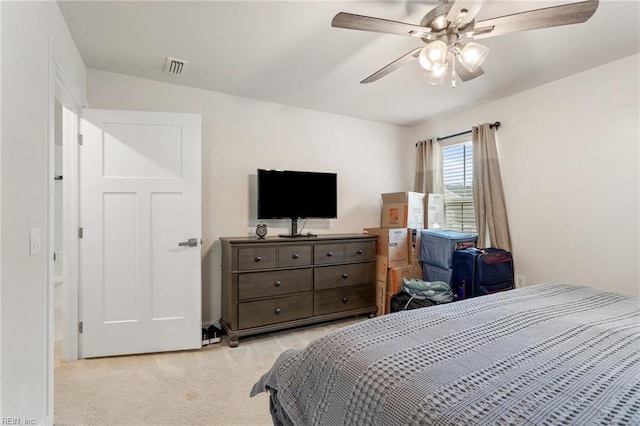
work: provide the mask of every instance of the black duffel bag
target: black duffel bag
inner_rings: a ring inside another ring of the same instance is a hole
[[[410,294],[404,292],[400,292],[391,296],[390,305],[390,312],[396,312],[404,310],[416,309],[435,305],[436,303],[428,299],[421,300],[411,296]]]

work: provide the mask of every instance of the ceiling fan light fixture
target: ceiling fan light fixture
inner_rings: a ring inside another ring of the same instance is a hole
[[[447,44],[440,40],[436,40],[428,44],[420,51],[419,58],[420,65],[427,71],[434,70],[442,66],[446,63],[447,51]]]
[[[472,42],[468,42],[464,46],[460,51],[459,56],[460,63],[470,72],[475,72],[482,64],[486,58],[489,52],[489,48],[485,46]]]
[[[441,85],[446,77],[448,69],[448,63],[445,63],[431,70],[425,70],[423,78],[427,83],[435,85]]]

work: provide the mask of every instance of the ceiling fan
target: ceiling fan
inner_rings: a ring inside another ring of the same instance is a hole
[[[456,86],[456,76],[465,82],[484,74],[481,66],[489,52],[489,48],[470,40],[475,40],[522,31],[586,22],[595,12],[598,7],[599,0],[591,0],[532,10],[476,22],[475,17],[486,0],[457,0],[451,3],[444,0],[444,3],[430,10],[422,19],[419,25],[341,12],[334,16],[331,24],[334,27],[393,34],[420,38],[426,45],[414,49],[364,79],[360,83],[370,83],[376,81],[416,58],[425,70],[424,80],[432,84],[441,84],[447,75],[451,75],[452,87]]]

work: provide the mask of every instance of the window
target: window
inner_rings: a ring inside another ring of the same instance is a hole
[[[442,166],[445,197],[446,225],[447,229],[455,230],[465,232],[476,233],[475,216],[473,198],[473,150],[471,141],[458,143],[442,147],[442,155],[443,159]]]

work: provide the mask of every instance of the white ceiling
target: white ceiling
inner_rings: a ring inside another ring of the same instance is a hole
[[[432,1],[258,1],[141,1],[57,1],[87,67],[321,111],[399,125],[411,126],[444,113],[505,96],[640,52],[640,3],[636,0],[602,0],[594,16],[586,23],[506,35],[481,40],[491,51],[484,65],[485,74],[454,89],[450,85],[434,86],[423,82],[418,62],[408,64],[376,82],[362,85],[359,81],[421,44],[421,40],[409,37],[333,28],[330,24],[333,16],[341,11],[418,24],[423,15],[439,3]],[[572,1],[488,1],[476,18],[481,20]],[[167,55],[190,61],[184,77],[171,76],[163,72]]]

